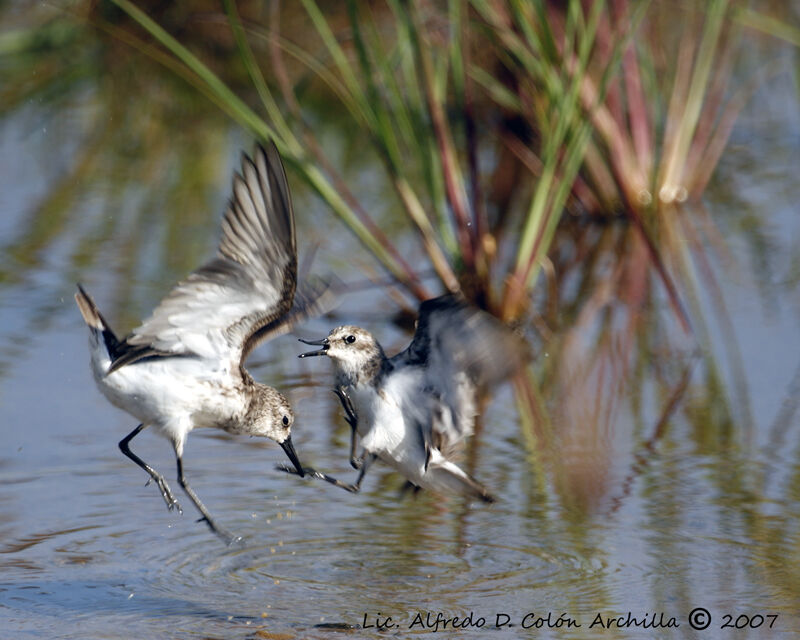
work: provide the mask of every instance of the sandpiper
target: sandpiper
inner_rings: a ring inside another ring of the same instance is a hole
[[[414,337],[407,349],[388,359],[381,346],[369,332],[354,326],[341,326],[332,330],[326,339],[315,341],[300,340],[322,348],[299,355],[303,357],[326,355],[334,361],[335,391],[340,400],[352,430],[350,454],[352,466],[361,469],[355,484],[349,485],[309,468],[305,472],[354,492],[358,491],[366,470],[378,457],[399,472],[416,488],[430,489],[442,493],[459,493],[491,503],[495,498],[452,460],[472,433],[477,412],[477,393],[502,381],[524,363],[528,356],[527,346],[522,339],[489,314],[469,305],[454,295],[447,295],[421,303]],[[364,449],[360,458],[356,457],[357,436]]]
[[[91,367],[98,386],[111,403],[137,418],[141,423],[118,443],[122,452],[150,475],[157,485],[169,510],[181,509],[164,477],[130,450],[129,442],[149,425],[173,444],[177,462],[177,480],[213,532],[229,543],[237,539],[216,523],[184,477],[182,457],[187,434],[196,427],[212,427],[232,433],[266,437],[278,442],[302,477],[303,471],[292,444],[290,433],[294,417],[290,403],[279,391],[254,381],[243,365],[248,355],[260,342],[283,333],[317,309],[318,292],[296,295],[297,261],[294,219],[285,173],[277,150],[271,144],[266,150],[258,145],[252,160],[242,153],[241,174],[234,174],[232,197],[222,220],[222,238],[215,256],[173,288],[144,323],[123,339],[118,339],[92,300],[79,284],[75,298],[90,332]]]

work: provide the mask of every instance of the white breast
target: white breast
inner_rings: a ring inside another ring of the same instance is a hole
[[[412,480],[421,473],[425,462],[425,450],[417,424],[418,415],[415,414],[414,405],[422,399],[419,397],[421,377],[416,369],[409,368],[394,371],[378,391],[374,387],[355,388],[354,393],[354,401],[359,419],[358,431],[364,448],[380,457]]]

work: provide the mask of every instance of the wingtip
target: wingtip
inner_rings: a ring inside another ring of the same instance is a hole
[[[272,138],[265,141],[260,141],[256,142],[253,154],[252,159],[248,158],[257,168],[258,165],[258,158],[262,159],[266,167],[270,167],[283,166],[283,160],[276,144]],[[246,154],[241,154],[246,158]]]
[[[256,175],[261,175],[265,178],[269,173],[284,174],[282,157],[275,143],[271,138],[264,142],[256,141],[252,154],[248,154],[246,151],[242,150],[240,154],[240,172],[235,172],[235,177],[239,176],[246,184],[247,180],[244,178],[250,168],[254,171]]]
[[[240,169],[232,173],[231,194],[222,222],[222,236],[218,249],[221,255],[244,265],[263,265],[267,255],[270,260],[265,269],[270,270],[278,259],[285,260],[290,272],[296,272],[296,242],[294,228],[294,217],[289,189],[280,155],[272,142],[268,142],[266,146],[256,142],[254,153],[240,152]]]

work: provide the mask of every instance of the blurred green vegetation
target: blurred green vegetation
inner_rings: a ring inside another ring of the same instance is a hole
[[[720,0],[698,7],[656,2],[454,2],[433,4],[395,1],[324,6],[311,0],[281,8],[277,3],[190,2],[175,6],[126,0],[38,6],[32,13],[7,8],[1,40],[3,112],[7,115],[21,109],[64,110],[91,92],[94,100],[74,162],[44,200],[24,237],[14,239],[11,261],[32,261],[69,221],[71,187],[91,179],[113,194],[124,194],[128,185],[151,184],[154,174],[179,174],[166,192],[151,196],[166,209],[202,212],[209,196],[203,186],[219,182],[220,157],[210,160],[226,132],[220,109],[259,138],[274,138],[284,156],[401,286],[418,299],[430,295],[421,278],[365,206],[321,144],[320,123],[358,133],[352,145],[376,164],[373,179],[380,181],[424,250],[442,286],[462,293],[510,322],[531,316],[532,294],[565,211],[602,222],[619,217],[636,229],[648,249],[641,265],[663,283],[679,321],[688,329],[690,323],[672,270],[664,262],[678,259],[688,240],[678,220],[693,222],[680,205],[700,201],[741,109],[768,69],[744,78],[736,65],[750,38],[769,36],[795,43],[799,34],[779,5],[755,9]],[[221,137],[198,141],[197,128]]]

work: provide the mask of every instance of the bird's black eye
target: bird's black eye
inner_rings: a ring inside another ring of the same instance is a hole
[[[352,335],[349,335],[345,337],[345,341],[347,344],[351,344],[355,342],[356,340],[356,336]]]
[[[288,426],[289,424],[289,417],[286,415],[284,415],[282,421],[284,426]]]

